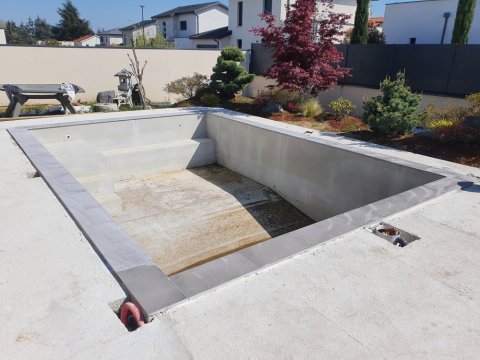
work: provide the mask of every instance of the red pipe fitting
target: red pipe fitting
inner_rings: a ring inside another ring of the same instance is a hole
[[[135,304],[134,304],[130,302],[127,302],[122,305],[121,310],[120,318],[122,323],[127,327],[129,326],[129,314],[131,314],[136,322],[137,327],[141,327],[145,324],[141,317],[141,315],[140,311]]]

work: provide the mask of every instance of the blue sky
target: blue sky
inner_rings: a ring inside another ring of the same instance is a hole
[[[145,5],[145,18],[149,18],[165,10],[179,6],[202,2],[206,2],[209,0],[171,0],[167,1],[151,0],[73,0],[74,5],[79,9],[82,17],[88,19],[94,31],[101,27],[107,29],[125,26],[138,21],[141,19],[141,11],[139,5]],[[13,20],[19,23],[26,20],[30,17],[34,18],[38,15],[53,24],[57,23],[59,19],[56,10],[63,2],[63,0],[0,0],[0,19],[5,20]],[[372,16],[383,16],[385,3],[403,1],[407,0],[381,0],[372,2]],[[223,3],[228,4],[228,0],[222,0]]]

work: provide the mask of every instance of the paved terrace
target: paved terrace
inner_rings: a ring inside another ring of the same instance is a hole
[[[0,123],[0,225],[0,346],[4,359],[331,359],[366,359],[371,358],[424,359],[479,358],[480,348],[480,170],[422,156],[338,137],[316,133],[312,135],[402,159],[450,170],[462,175],[476,175],[475,185],[464,190],[456,190],[386,219],[389,223],[418,235],[422,239],[400,249],[361,228],[178,304],[155,317],[152,322],[132,333],[128,332],[111,309],[111,304],[126,296],[74,223],[41,178],[31,178],[34,169],[5,129],[9,127],[57,122],[64,123],[96,118],[94,114],[51,119],[34,119]],[[277,126],[304,133],[304,129],[277,123]]]

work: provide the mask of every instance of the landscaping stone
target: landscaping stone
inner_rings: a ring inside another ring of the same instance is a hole
[[[102,91],[97,94],[97,103],[113,103],[113,99],[115,98],[115,91]]]
[[[92,106],[86,105],[81,105],[79,106],[74,106],[76,113],[87,113],[92,112]]]
[[[114,103],[98,103],[93,106],[94,112],[117,112],[118,110],[118,105]]]
[[[422,127],[415,127],[412,131],[413,135],[417,137],[433,137],[433,131],[431,130],[426,129]]]
[[[480,117],[469,116],[465,118],[465,119],[463,122],[464,125],[469,128],[480,129]]]
[[[275,113],[280,113],[284,111],[281,105],[277,103],[272,102],[268,102],[264,107],[262,107],[261,111],[262,115],[269,115]]]

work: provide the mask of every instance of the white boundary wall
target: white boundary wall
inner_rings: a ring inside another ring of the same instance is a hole
[[[109,90],[116,90],[119,80],[113,75],[123,68],[130,69],[127,55],[132,53],[130,49],[86,48],[25,47],[7,46],[0,46],[0,84],[16,83],[33,84],[58,83],[69,82],[80,86],[85,89],[86,94],[78,94],[77,99],[84,101],[94,101],[98,92]],[[170,96],[163,89],[166,83],[179,78],[192,75],[196,72],[209,76],[220,52],[215,50],[186,50],[138,49],[137,54],[141,63],[148,61],[144,77],[144,84],[146,89],[147,97],[153,101],[173,101],[177,99],[174,95]],[[8,100],[4,92],[0,92],[0,106],[8,105]],[[47,99],[36,102],[47,103]],[[26,104],[34,104],[33,100]]]

